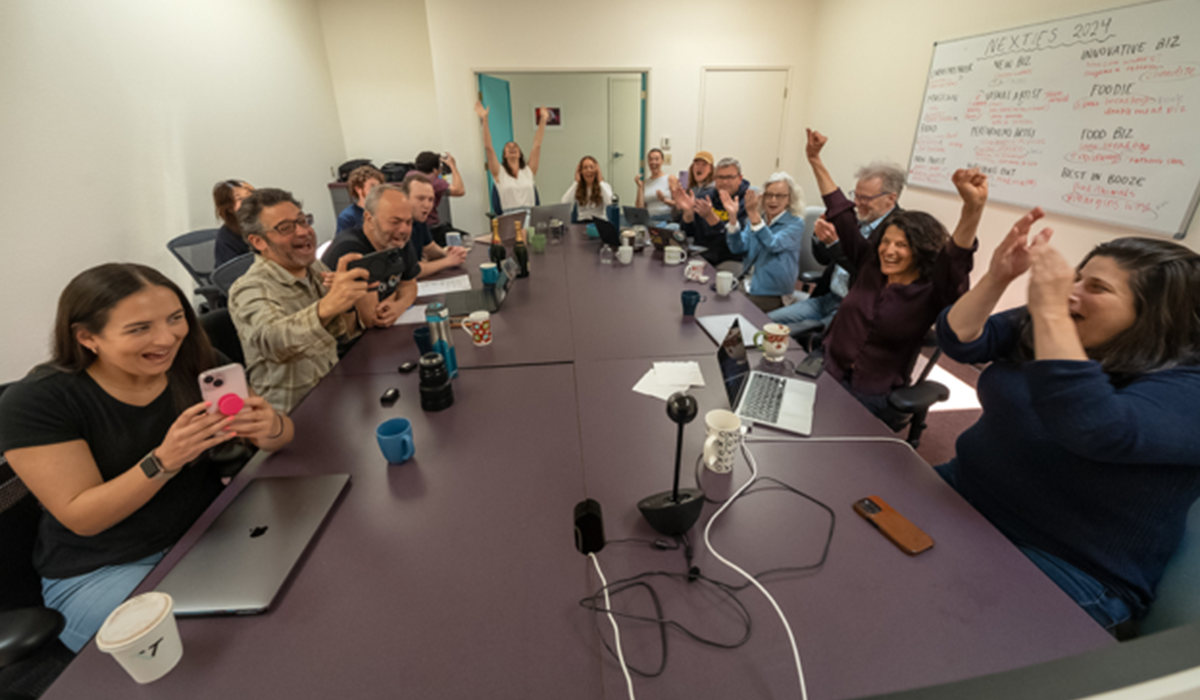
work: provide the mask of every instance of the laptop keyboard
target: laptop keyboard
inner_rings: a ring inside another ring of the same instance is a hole
[[[761,373],[754,373],[751,377],[742,400],[739,414],[751,419],[771,423],[777,423],[786,384],[783,378]]]

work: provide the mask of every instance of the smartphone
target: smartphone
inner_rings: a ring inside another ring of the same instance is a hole
[[[397,276],[403,273],[404,265],[402,248],[392,248],[372,253],[347,264],[347,269],[366,268],[369,273],[368,283],[372,283],[385,281],[394,275]]]
[[[871,496],[858,500],[853,506],[855,511],[869,522],[906,554],[915,555],[931,548],[934,543],[930,537],[877,496]]]
[[[795,373],[815,379],[819,377],[823,370],[824,359],[822,355],[817,353],[809,354],[809,355],[795,367]]]
[[[240,411],[249,395],[244,369],[241,364],[233,363],[203,372],[198,377],[202,399],[211,402],[207,410],[209,414],[218,412],[228,416],[234,415]]]
[[[463,243],[461,234],[457,232],[448,232],[446,235],[446,241],[447,247],[462,247]]]

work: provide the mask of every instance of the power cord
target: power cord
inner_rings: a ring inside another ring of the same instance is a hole
[[[588,554],[592,561],[603,587],[606,606],[610,610],[608,617],[613,629],[617,657],[624,675],[630,700],[636,700],[629,670],[624,658],[621,644],[619,627],[611,611],[607,580],[593,551]]]

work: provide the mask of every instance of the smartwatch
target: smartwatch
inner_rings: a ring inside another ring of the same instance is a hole
[[[140,463],[140,466],[148,479],[166,479],[175,475],[178,470],[174,471],[167,471],[153,451],[146,455]]]

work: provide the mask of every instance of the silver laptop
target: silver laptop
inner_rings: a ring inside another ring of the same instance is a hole
[[[730,404],[734,413],[745,421],[807,436],[811,434],[816,392],[816,383],[750,369],[740,326],[735,319],[719,346],[717,358]]]
[[[527,211],[522,210],[498,216],[498,232],[502,241],[506,246],[510,246],[516,241],[516,228],[518,224],[524,224],[527,216]]]
[[[569,223],[574,202],[570,202],[564,204],[544,205],[535,207],[530,210],[527,228],[534,229],[538,223],[546,222],[547,223],[552,219],[557,219],[565,223]]]
[[[233,500],[156,588],[173,596],[175,614],[181,616],[248,614],[264,613],[271,605],[284,582],[350,479],[349,474],[256,478]]]

